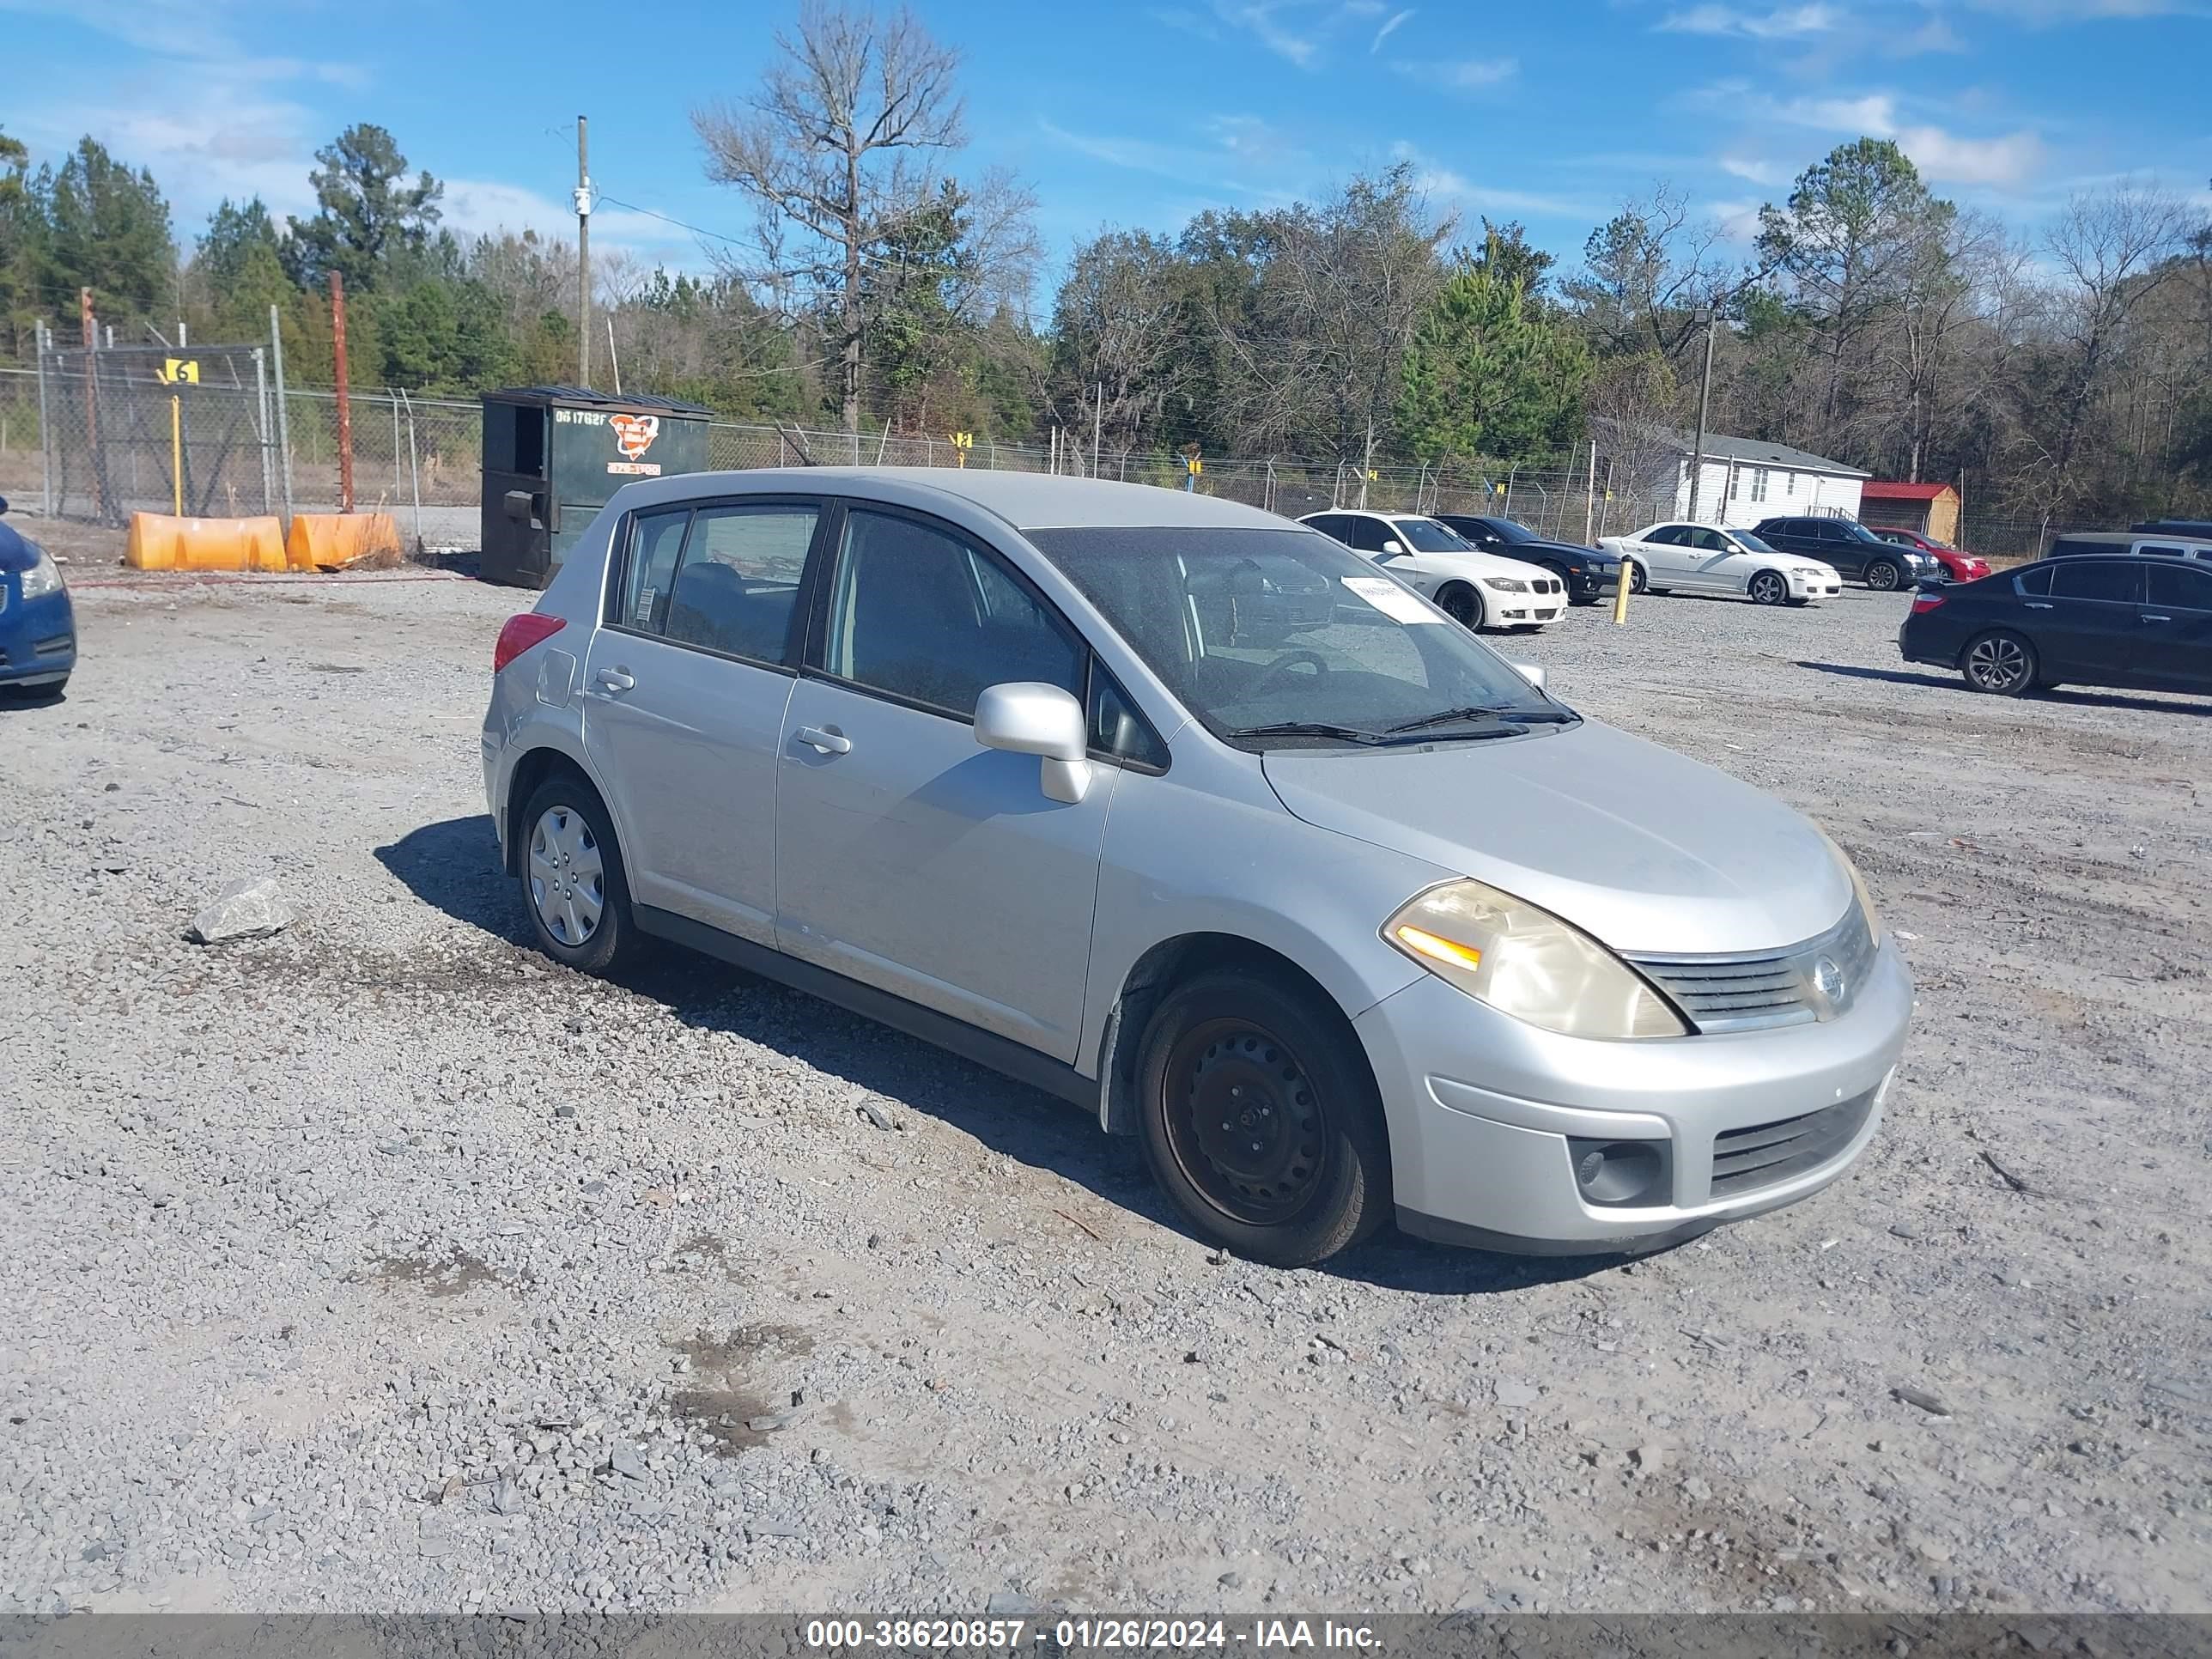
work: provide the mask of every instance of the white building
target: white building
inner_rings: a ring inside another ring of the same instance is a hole
[[[1771,517],[1808,514],[1857,518],[1867,472],[1794,447],[1767,441],[1707,434],[1695,516],[1701,522],[1747,528]],[[1668,443],[1677,450],[1674,517],[1691,517],[1690,472],[1694,447],[1693,433],[1669,433]]]

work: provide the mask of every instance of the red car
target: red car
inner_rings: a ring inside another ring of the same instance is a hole
[[[1978,580],[1991,574],[1992,567],[1985,559],[1955,549],[1946,544],[1904,529],[1881,528],[1875,532],[1882,539],[1912,547],[1936,559],[1946,570],[1949,581],[1966,581]]]

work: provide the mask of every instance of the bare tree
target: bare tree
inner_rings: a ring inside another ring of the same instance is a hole
[[[1092,424],[1115,453],[1126,453],[1158,422],[1170,398],[1180,391],[1188,368],[1188,356],[1177,349],[1188,323],[1183,303],[1187,288],[1174,247],[1165,240],[1144,232],[1103,232],[1077,250],[1056,300],[1054,320],[1061,357],[1062,385],[1055,390],[1080,412],[1079,427]]]
[[[788,303],[795,289],[830,302],[845,429],[859,430],[872,266],[911,222],[936,204],[939,176],[928,156],[963,143],[963,107],[953,85],[959,54],[938,44],[904,8],[889,16],[806,0],[794,36],[777,33],[778,57],[753,97],[742,106],[713,104],[694,111],[693,125],[706,149],[708,176],[742,191],[757,205],[759,264],[741,272],[748,281],[768,284]]]
[[[1702,318],[1765,276],[1762,270],[1746,275],[1729,256],[1726,234],[1716,222],[1691,219],[1686,197],[1662,181],[1645,198],[1628,200],[1613,219],[1593,232],[1584,246],[1584,267],[1561,287],[1567,302],[1591,335],[1593,345],[1607,355],[1636,356],[1655,349],[1671,364],[1679,365],[1685,350],[1702,335]]]

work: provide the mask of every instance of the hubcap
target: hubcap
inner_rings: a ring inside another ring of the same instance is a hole
[[[1870,587],[1885,590],[1894,588],[1898,582],[1898,575],[1894,568],[1885,562],[1870,567],[1868,575],[1868,581]]]
[[[556,942],[572,947],[585,944],[597,931],[604,909],[604,859],[583,816],[568,805],[555,805],[541,814],[533,830],[528,854],[528,880],[532,904],[540,923]]]
[[[1184,1174],[1215,1206],[1237,1220],[1258,1226],[1291,1219],[1311,1199],[1322,1176],[1327,1141],[1325,1116],[1315,1088],[1291,1050],[1270,1034],[1242,1021],[1217,1021],[1193,1030],[1177,1046],[1165,1079],[1170,1146]]]
[[[2009,690],[2027,674],[2026,653],[2017,642],[2003,637],[1978,641],[1969,649],[1968,672],[1977,684],[1992,690]]]

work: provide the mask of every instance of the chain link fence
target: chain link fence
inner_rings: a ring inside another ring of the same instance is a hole
[[[1206,458],[1194,478],[1174,453],[1102,450],[1097,457],[1078,443],[1012,444],[979,439],[963,454],[945,436],[842,432],[721,422],[710,423],[708,465],[719,471],[797,465],[967,466],[988,470],[1092,476],[1205,493],[1291,517],[1332,508],[1475,513],[1517,520],[1542,536],[1589,542],[1678,514],[1672,494],[1619,489],[1604,446],[1525,461],[1477,460],[1438,466],[1379,465],[1290,459]],[[155,374],[167,352],[104,352],[88,377],[82,352],[48,352],[40,372],[0,369],[0,493],[45,502],[49,513],[119,521],[132,508],[168,512],[173,497],[167,428],[170,389]],[[186,441],[187,512],[335,512],[341,495],[337,398],[327,389],[294,388],[258,398],[250,373],[265,347],[193,349],[204,368]],[[349,394],[356,509],[390,511],[410,538],[436,548],[473,548],[478,535],[483,453],[480,403],[374,388]],[[2039,545],[2033,526],[2009,526],[1993,552]],[[98,442],[85,410],[117,398]]]

